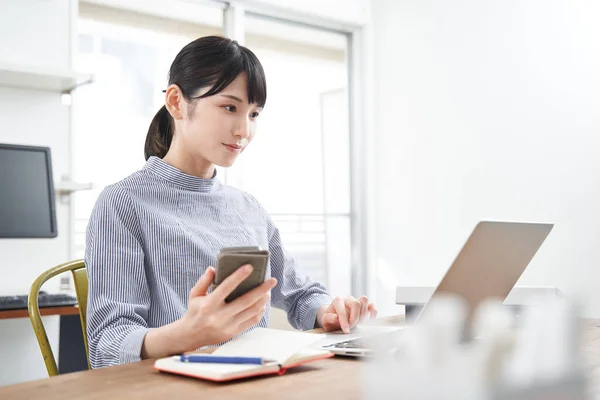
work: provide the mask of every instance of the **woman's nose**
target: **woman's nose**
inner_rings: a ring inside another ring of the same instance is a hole
[[[240,121],[240,123],[237,127],[236,129],[235,136],[238,136],[242,138],[248,138],[250,135],[250,124],[247,118],[242,121]]]

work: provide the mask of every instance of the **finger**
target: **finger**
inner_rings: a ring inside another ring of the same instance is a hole
[[[233,315],[237,314],[252,306],[255,303],[261,299],[264,295],[269,293],[272,288],[277,284],[277,280],[274,278],[270,278],[264,282],[260,285],[229,303],[226,307],[228,312],[229,312]]]
[[[345,306],[344,302],[341,298],[337,297],[333,300],[333,304],[335,312],[338,316],[339,322],[341,328],[344,333],[349,333],[350,331],[348,317]]]
[[[355,326],[358,321],[360,317],[361,311],[361,302],[351,296],[349,296],[344,300],[347,310],[349,310],[349,316],[348,320],[350,329]]]
[[[265,307],[268,302],[270,298],[266,298],[263,306],[258,308],[258,304],[254,306],[252,310],[247,310],[247,312],[243,315],[240,314],[239,321],[241,321],[238,326],[239,332],[243,332],[252,327],[259,324],[264,315],[265,311]]]
[[[368,298],[365,296],[360,296],[359,300],[361,304],[361,308],[360,321],[363,321],[367,319],[369,311],[368,308],[369,304],[368,302]]]
[[[340,329],[339,320],[337,314],[333,313],[327,313],[322,316],[321,324],[322,328],[326,331],[331,331]]]
[[[190,299],[200,296],[204,296],[207,292],[214,279],[215,275],[215,271],[212,266],[207,268],[207,269],[204,273],[199,279],[196,284],[191,290],[189,295]]]
[[[377,316],[378,312],[376,308],[374,303],[370,303],[368,306],[369,316],[370,314],[370,319],[375,319]]]
[[[270,300],[270,296],[267,292],[257,301],[251,306],[247,308],[238,314],[234,316],[236,322],[243,323],[249,319],[251,319],[254,317],[259,316],[259,322],[265,312],[266,306]]]
[[[213,292],[215,298],[224,303],[225,298],[245,279],[250,275],[253,269],[252,265],[248,264],[237,269],[234,273],[229,276],[221,283],[218,286]]]
[[[245,332],[247,330],[257,325],[260,321],[262,317],[262,314],[258,315],[256,315],[242,322],[238,325],[238,329],[239,333]]]

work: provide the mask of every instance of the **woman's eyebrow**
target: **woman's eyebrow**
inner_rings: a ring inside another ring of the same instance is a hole
[[[244,103],[245,102],[241,99],[237,97],[232,95],[222,94],[221,96],[229,98],[235,101],[240,103]]]

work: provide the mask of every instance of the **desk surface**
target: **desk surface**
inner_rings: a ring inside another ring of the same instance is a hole
[[[79,309],[75,306],[61,306],[57,307],[46,307],[40,308],[40,313],[42,316],[59,315],[74,315],[79,314]],[[28,318],[28,309],[19,309],[17,310],[0,310],[0,319],[23,318]]]
[[[152,360],[89,371],[80,372],[0,388],[0,398],[13,399],[43,398],[47,400],[63,400],[69,398],[103,399],[110,398],[142,398],[146,399],[163,398],[200,398],[236,399],[240,398],[265,400],[273,398],[300,399],[331,397],[349,399],[361,399],[361,370],[365,363],[358,359],[336,357],[292,369],[282,376],[250,379],[226,384],[217,384],[195,379],[161,373],[154,371]],[[600,320],[586,320],[583,343],[586,360],[590,363],[592,378],[592,398],[600,398]],[[390,321],[398,321],[397,317]]]

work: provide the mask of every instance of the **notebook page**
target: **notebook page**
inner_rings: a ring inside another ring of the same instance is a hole
[[[323,335],[319,334],[263,328],[255,328],[255,329],[232,341],[223,345],[213,352],[214,355],[229,356],[261,357],[265,359],[277,361],[279,364],[283,364],[296,353],[316,342],[323,339]]]

